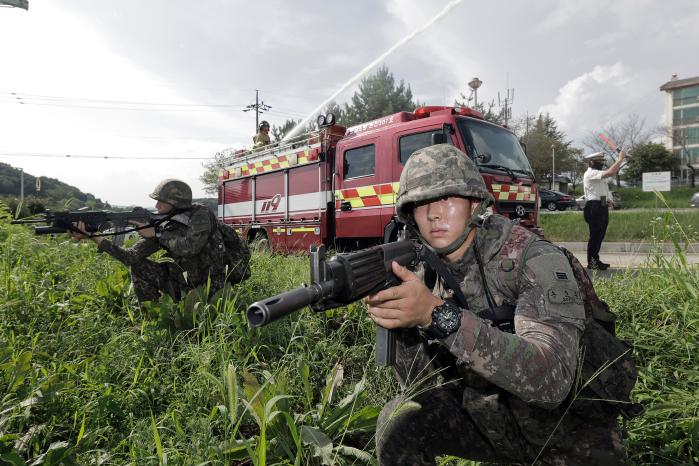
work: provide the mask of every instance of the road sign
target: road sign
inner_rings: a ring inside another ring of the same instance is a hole
[[[671,190],[671,172],[667,171],[665,172],[644,172],[642,175],[642,190],[645,192],[657,191],[662,192]]]

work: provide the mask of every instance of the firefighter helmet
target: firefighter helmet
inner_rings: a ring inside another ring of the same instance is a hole
[[[462,151],[449,144],[438,144],[421,149],[413,153],[406,164],[401,174],[399,191],[397,196],[396,209],[397,216],[400,221],[416,230],[419,236],[413,214],[413,207],[415,203],[435,200],[447,196],[458,196],[471,199],[476,199],[480,201],[478,208],[473,213],[465,226],[464,233],[450,245],[444,248],[434,248],[439,254],[448,255],[462,245],[472,227],[477,224],[477,219],[484,214],[488,206],[492,205],[494,201],[473,161]]]
[[[191,207],[192,203],[192,191],[188,184],[180,180],[174,179],[165,179],[157,185],[150,197],[156,200],[170,204],[179,209],[185,209]]]
[[[265,127],[268,128],[270,127],[270,123],[265,120],[262,120],[259,125],[258,129],[261,130]]]

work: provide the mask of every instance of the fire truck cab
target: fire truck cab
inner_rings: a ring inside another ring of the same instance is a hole
[[[467,153],[478,166],[488,188],[497,200],[492,210],[537,231],[538,209],[536,182],[525,154],[517,138],[509,129],[484,120],[482,114],[466,107],[432,107],[420,107],[413,112],[401,112],[348,128],[333,124],[331,118],[321,118],[319,130],[295,139],[268,146],[261,152],[245,152],[231,159],[231,163],[219,176],[219,217],[235,226],[240,233],[250,241],[257,240],[279,251],[307,251],[311,244],[320,244],[341,249],[364,247],[381,242],[395,240],[402,226],[396,221],[394,208],[401,170],[410,155],[420,148],[439,143],[452,144]]]

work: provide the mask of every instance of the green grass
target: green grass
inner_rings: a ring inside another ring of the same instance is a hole
[[[655,201],[656,197],[654,192],[643,192],[641,187],[617,187],[613,184],[610,184],[610,190],[619,192],[623,202],[624,209],[633,208],[655,208],[656,204]],[[687,186],[673,186],[670,191],[662,193],[667,202],[667,205],[671,208],[685,208],[689,207],[689,201],[694,193],[699,191],[699,186],[694,188]],[[574,191],[571,191],[571,195],[578,197],[583,193],[582,185],[578,185]],[[665,205],[659,201],[657,205],[662,206]]]
[[[651,210],[643,211],[630,211],[619,210],[610,212],[608,229],[604,241],[614,242],[643,241],[647,242],[656,240],[667,229],[666,225],[681,225],[690,241],[698,241],[697,233],[699,229],[699,211],[693,212],[667,212]],[[540,215],[540,224],[543,228],[547,239],[554,241],[577,242],[588,240],[588,226],[584,219],[582,212],[563,212],[551,215]],[[678,235],[682,235],[678,228],[674,228]]]
[[[166,300],[138,309],[125,268],[88,245],[31,236],[28,230],[0,221],[0,464],[26,465],[41,459],[41,464],[168,465],[299,464],[370,464],[374,454],[373,434],[377,410],[400,390],[391,371],[373,366],[374,328],[361,304],[321,315],[305,310],[261,329],[248,329],[242,312],[249,303],[308,281],[308,257],[254,253],[252,279],[209,300],[194,295],[179,305]],[[596,286],[620,316],[619,335],[632,342],[641,371],[634,397],[648,406],[648,414],[629,423],[628,446],[635,464],[693,464],[699,450],[698,383],[699,279],[696,271],[683,266],[680,253],[672,263],[660,261],[654,271],[624,275]],[[659,240],[680,236],[676,229],[659,222],[657,233]],[[470,465],[475,463],[446,458],[443,464]]]
[[[610,188],[610,189],[618,191],[622,197],[624,208],[654,208],[656,205],[656,197],[654,192],[643,192],[641,188]],[[689,207],[689,201],[694,193],[699,191],[699,187],[694,188],[681,186],[683,187],[672,187],[671,191],[661,193],[668,204],[666,205],[671,208],[685,208]],[[664,204],[658,200],[658,206],[663,206]]]

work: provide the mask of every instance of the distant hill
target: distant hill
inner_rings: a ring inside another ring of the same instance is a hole
[[[25,200],[20,217],[41,212],[47,209],[54,210],[73,210],[83,207],[87,207],[91,209],[106,209],[110,208],[109,204],[102,201],[91,194],[82,192],[77,188],[53,178],[45,177],[40,177],[40,190],[36,191],[37,183],[37,177],[24,172],[24,188]],[[0,163],[0,200],[15,214],[19,203],[21,176],[20,170],[4,163]]]

